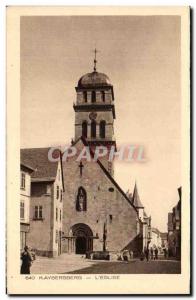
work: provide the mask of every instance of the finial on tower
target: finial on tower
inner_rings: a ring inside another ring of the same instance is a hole
[[[94,63],[94,72],[96,72],[96,62],[97,64],[96,56],[97,52],[98,52],[96,48],[95,47],[94,54],[95,52]]]

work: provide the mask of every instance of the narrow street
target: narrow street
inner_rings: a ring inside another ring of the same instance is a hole
[[[146,261],[141,261],[137,259],[134,259],[128,262],[120,261],[103,261],[87,260],[84,256],[78,255],[62,254],[61,256],[56,258],[38,257],[36,259],[33,263],[31,269],[31,274],[64,274],[68,273],[75,274],[179,274],[181,271],[181,265],[180,261],[172,260],[162,260],[164,259],[154,261],[154,260],[148,262]]]

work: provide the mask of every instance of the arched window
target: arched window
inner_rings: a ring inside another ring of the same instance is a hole
[[[101,138],[105,138],[105,128],[106,122],[105,121],[101,121],[100,124],[100,136]]]
[[[105,102],[105,92],[103,91],[101,91],[101,97],[103,102]]]
[[[87,122],[85,121],[83,121],[82,126],[82,136],[86,138],[87,138]]]
[[[92,103],[95,103],[96,101],[96,92],[94,91],[92,91],[91,97]]]
[[[84,101],[86,104],[87,100],[87,91],[84,91],[83,94]]]
[[[93,120],[92,119],[91,126],[91,136],[92,138],[96,138],[96,122]]]
[[[85,189],[83,187],[79,187],[78,190],[76,201],[76,210],[79,211],[86,211],[87,209],[87,195]]]

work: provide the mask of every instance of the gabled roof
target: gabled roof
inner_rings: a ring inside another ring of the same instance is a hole
[[[50,148],[31,148],[27,149],[21,149],[20,154],[21,158],[21,162],[22,162],[33,167],[34,171],[31,175],[33,181],[35,182],[35,179],[47,181],[55,180],[57,171],[58,164],[58,160],[54,162],[49,160],[48,155]]]
[[[135,182],[135,184],[132,201],[133,201],[133,205],[137,208],[144,208],[143,204],[141,202],[137,188],[137,184]]]
[[[101,168],[110,181],[114,184],[118,191],[122,194],[129,204],[133,207],[136,212],[137,212],[137,210],[136,208],[130,200],[126,194],[120,187],[111,175],[106,169],[99,159],[97,159],[97,162],[98,164]],[[76,141],[72,143],[72,146],[76,145],[79,140],[81,140],[83,142],[84,146],[89,146],[91,157],[94,157],[94,153],[92,149],[84,137],[81,136],[81,137],[76,140]]]

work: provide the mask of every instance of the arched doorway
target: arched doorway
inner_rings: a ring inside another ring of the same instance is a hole
[[[78,254],[87,254],[85,253],[93,250],[93,233],[91,229],[88,225],[82,223],[78,223],[73,226],[72,227],[73,236],[75,237],[75,253]]]
[[[76,248],[76,254],[85,254],[87,250],[86,248],[86,244],[87,240],[86,242],[86,237],[84,237],[80,236],[82,237],[77,237],[76,240],[76,246],[75,244]]]

